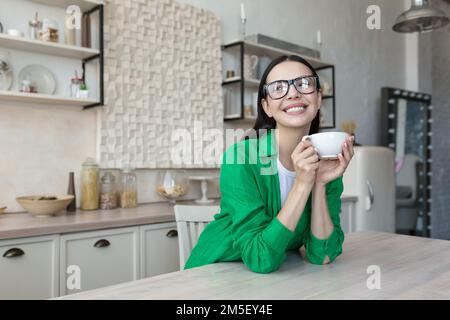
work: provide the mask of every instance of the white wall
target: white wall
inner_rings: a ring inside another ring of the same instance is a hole
[[[379,137],[380,108],[379,104],[380,88],[384,86],[405,87],[405,42],[403,37],[390,31],[393,21],[404,8],[402,1],[382,0],[270,0],[250,1],[245,2],[248,20],[247,34],[261,33],[312,48],[317,29],[321,29],[323,42],[323,59],[336,64],[337,98],[337,126],[343,121],[352,119],[358,122],[357,139],[362,144],[378,144]],[[84,159],[96,152],[96,112],[63,107],[27,106],[0,102],[0,149],[2,153],[0,160],[0,206],[6,205],[13,211],[21,210],[15,202],[15,196],[46,192],[66,192],[68,171],[78,171]],[[223,41],[227,42],[240,36],[240,0],[178,0],[208,9],[216,13],[222,21]],[[24,8],[37,5],[23,0],[0,0],[0,20],[6,28],[17,28],[33,17],[35,8]],[[161,201],[154,193],[156,170],[139,170],[141,180],[139,194],[140,202]],[[61,89],[66,85],[74,65],[67,59],[53,58],[43,61],[57,67],[55,72]],[[371,4],[380,4],[382,11],[382,31],[369,31],[366,27],[366,7]],[[42,14],[51,15],[54,9],[39,7]],[[193,189],[188,197],[197,197],[200,191]],[[218,195],[218,188],[215,183],[210,195]],[[33,62],[32,54],[27,56],[28,62]],[[63,15],[62,9],[56,9],[59,16]],[[19,59],[16,66],[27,62]]]
[[[218,15],[222,23],[223,41],[228,42],[240,37],[240,2],[245,4],[247,20],[247,34],[259,33],[308,47],[314,48],[317,29],[321,30],[323,44],[322,51],[322,59],[336,65],[336,87],[337,91],[336,120],[337,130],[343,121],[354,120],[358,123],[357,142],[367,145],[375,145],[380,143],[380,94],[382,86],[405,87],[406,83],[405,72],[405,36],[392,32],[392,25],[398,15],[405,10],[404,1],[380,0],[261,0],[257,1],[245,0],[178,0],[211,10]],[[366,28],[366,10],[369,5],[379,5],[381,9],[381,30],[373,31]],[[227,122],[225,127],[234,127],[233,123]],[[253,123],[247,123],[249,128]]]

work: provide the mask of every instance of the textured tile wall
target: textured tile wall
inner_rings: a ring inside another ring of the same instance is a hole
[[[214,14],[206,10],[168,0],[110,0],[105,7],[105,89],[106,99],[100,122],[100,156],[102,167],[119,168],[125,165],[130,165],[137,168],[153,168],[178,167],[170,160],[171,148],[178,143],[170,139],[174,129],[187,128],[193,137],[194,122],[201,121],[202,129],[223,129],[223,114],[221,84],[221,44],[219,20]],[[189,168],[200,167],[205,168],[204,164],[182,166]],[[192,141],[192,146],[200,146]]]

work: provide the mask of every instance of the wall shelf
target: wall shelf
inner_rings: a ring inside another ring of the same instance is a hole
[[[103,4],[105,3],[101,0],[30,0],[33,2],[51,6],[54,6],[62,8],[66,8],[70,6],[71,5],[75,5],[79,6],[82,11],[88,11],[99,5]]]
[[[33,94],[9,91],[0,91],[0,100],[47,104],[63,104],[73,106],[81,106],[85,109],[104,105],[104,24],[104,0],[29,0],[32,2],[65,9],[72,5],[76,5],[80,7],[83,15],[90,16],[97,11],[99,19],[99,49],[88,48],[76,46],[30,39],[22,37],[15,37],[5,34],[0,34],[0,47],[14,49],[31,53],[38,53],[53,56],[57,56],[81,60],[83,81],[85,81],[86,69],[86,64],[96,59],[99,61],[99,74],[98,78],[99,86],[99,100],[66,98],[61,96],[41,94]]]
[[[33,40],[22,37],[17,37],[11,36],[4,34],[0,34],[0,47],[2,47],[30,52],[39,53],[58,56],[72,58],[81,59],[85,59],[94,56],[99,55],[100,51],[96,49],[87,48],[56,43],[37,40]]]
[[[0,90],[0,100],[5,101],[12,101],[28,103],[41,104],[64,105],[75,106],[79,106],[81,107],[99,102],[97,100],[91,99],[80,99],[68,98],[55,95],[42,94],[36,93],[25,93],[21,92],[9,91]]]

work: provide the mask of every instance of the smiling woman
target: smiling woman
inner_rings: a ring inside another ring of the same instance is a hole
[[[186,269],[221,261],[242,261],[253,272],[267,273],[277,270],[286,258],[286,251],[297,250],[304,246],[308,260],[315,264],[329,263],[341,254],[344,235],[340,225],[341,196],[343,189],[342,176],[353,155],[352,139],[348,138],[342,145],[342,152],[337,160],[319,160],[317,152],[309,141],[302,141],[302,137],[319,132],[319,112],[321,100],[320,82],[316,72],[308,62],[297,56],[283,56],[273,60],[264,73],[259,87],[258,100],[258,115],[255,125],[256,139],[244,139],[228,148],[223,157],[220,180],[220,187],[222,195],[221,210],[204,230],[185,265]],[[276,170],[268,171],[265,166],[276,162]]]

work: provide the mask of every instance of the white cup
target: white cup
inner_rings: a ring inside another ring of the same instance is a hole
[[[342,152],[342,145],[347,137],[349,137],[348,133],[342,132],[324,132],[311,135],[304,136],[301,141],[309,140],[317,151],[320,159],[331,159],[338,159],[338,154]]]

